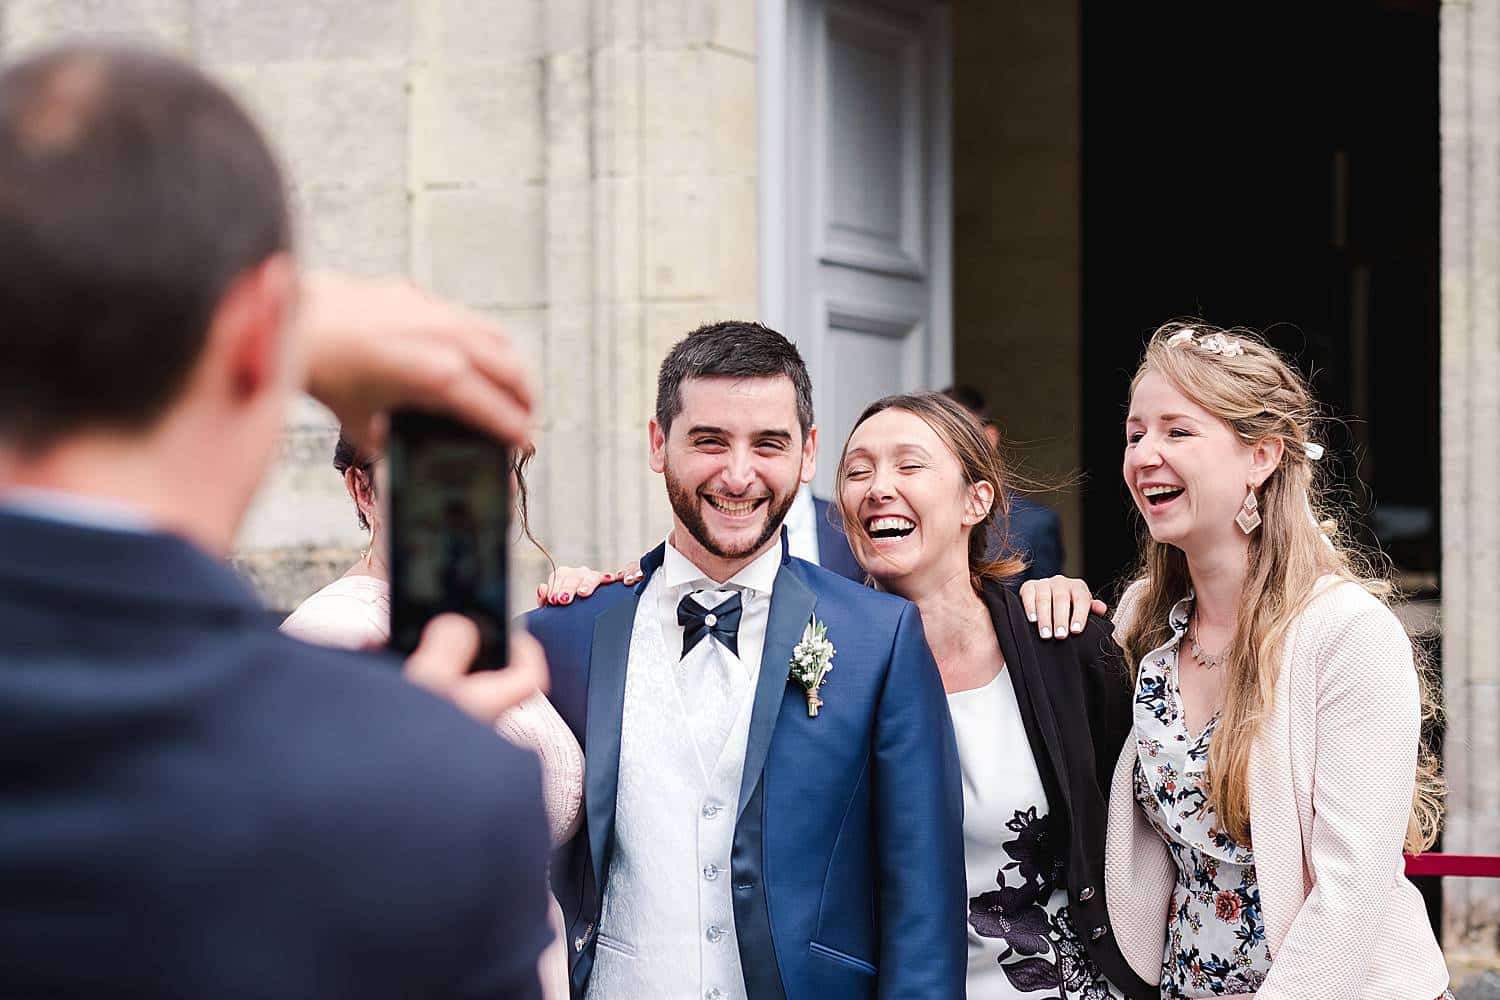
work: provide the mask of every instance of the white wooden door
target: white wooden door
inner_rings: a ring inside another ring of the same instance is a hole
[[[821,441],[816,493],[831,496],[837,458],[854,421],[867,404],[887,393],[945,386],[952,378],[948,6],[931,0],[892,0],[878,3],[849,0],[784,0],[784,52],[774,51],[777,24],[763,21],[762,132],[762,304],[768,320],[799,344],[812,376]]]

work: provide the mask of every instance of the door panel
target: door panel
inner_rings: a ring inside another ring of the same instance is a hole
[[[889,393],[946,384],[951,378],[948,173],[947,6],[927,0],[869,4],[792,0],[787,10],[785,177],[785,282],[786,308],[771,303],[767,315],[786,317],[786,334],[799,345],[812,375],[823,452],[814,486],[818,495],[830,496],[843,442],[856,417],[872,400]]]

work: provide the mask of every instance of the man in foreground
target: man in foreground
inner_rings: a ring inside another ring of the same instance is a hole
[[[325,998],[536,997],[536,960],[545,942],[545,834],[536,762],[442,699],[401,678],[395,660],[313,648],[279,635],[247,588],[220,563],[273,454],[290,394],[304,385],[350,426],[378,436],[379,412],[397,404],[443,408],[513,442],[524,439],[531,397],[505,340],[484,321],[402,287],[298,277],[281,177],[260,135],[232,100],[195,70],[164,56],[81,45],[34,57],[0,72],[0,656],[0,993],[6,996]],[[497,675],[464,677],[479,640],[469,622],[439,619],[407,666],[408,677],[487,721],[533,690],[546,673],[535,647],[518,643],[514,667]]]

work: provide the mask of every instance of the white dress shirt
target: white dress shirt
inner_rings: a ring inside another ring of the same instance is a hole
[[[731,654],[710,637],[705,637],[699,646],[709,643],[737,661],[752,682],[757,678],[764,646],[771,594],[781,562],[781,545],[776,543],[723,584],[716,582],[667,541],[663,563],[660,570],[663,586],[658,590],[657,613],[668,649],[680,657],[685,629],[677,622],[677,608],[682,597],[697,590],[741,592],[742,612],[737,639],[738,657]]]
[[[150,520],[140,511],[126,503],[75,493],[43,488],[13,486],[0,490],[0,507],[17,514],[82,527],[125,532],[144,533],[153,530]]]
[[[616,791],[614,849],[606,879],[588,1000],[747,1000],[737,941],[730,873],[738,802],[773,585],[780,565],[781,547],[775,544],[726,582],[715,582],[669,543],[660,569],[649,579],[636,612],[626,673]],[[739,592],[742,605],[735,655],[709,634],[683,655],[683,627],[677,623],[677,604],[693,592],[698,603],[709,609]]]

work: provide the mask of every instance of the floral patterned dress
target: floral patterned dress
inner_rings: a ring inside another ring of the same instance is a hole
[[[1179,601],[1168,616],[1174,638],[1144,658],[1136,682],[1133,734],[1137,745],[1134,785],[1136,799],[1169,848],[1177,869],[1164,956],[1161,989],[1162,998],[1193,998],[1255,993],[1271,968],[1271,959],[1266,940],[1253,854],[1222,829],[1208,801],[1207,769],[1210,744],[1219,721],[1217,713],[1195,737],[1187,727],[1178,690],[1178,653],[1191,613],[1191,597]]]
[[[1025,731],[1010,671],[1005,669],[983,688],[949,694],[963,780],[965,863],[969,895],[967,1000],[1113,1000],[1121,997],[1089,958],[1071,919],[1064,865],[1068,832],[1065,823],[1054,818]]]

